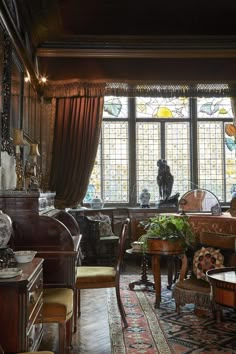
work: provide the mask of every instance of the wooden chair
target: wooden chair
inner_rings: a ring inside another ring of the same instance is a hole
[[[205,274],[208,269],[217,268],[223,266],[224,257],[222,255],[220,251],[211,247],[205,247],[203,246],[197,250],[189,257],[186,256],[186,253],[182,258],[182,263],[180,271],[180,275],[178,280],[173,289],[172,295],[175,300],[176,306],[176,310],[179,314],[180,310],[180,307],[186,304],[195,304],[195,314],[201,314],[207,312],[212,316],[213,316],[215,309],[214,309],[211,297],[211,290],[210,283],[208,282]]]
[[[73,308],[74,290],[67,288],[46,288],[43,292],[43,323],[57,323],[59,327],[59,354],[67,353],[71,346],[72,334],[73,312]]]
[[[121,317],[125,328],[129,327],[128,326],[125,313],[121,299],[120,292],[120,271],[123,259],[124,250],[125,244],[125,240],[127,235],[128,227],[130,220],[127,218],[122,224],[119,239],[119,244],[118,248],[116,266],[112,267],[108,266],[81,266],[77,267],[76,285],[74,307],[74,332],[76,332],[76,323],[77,311],[80,316],[80,290],[83,289],[108,288],[114,287],[116,289],[116,293],[117,301]]]

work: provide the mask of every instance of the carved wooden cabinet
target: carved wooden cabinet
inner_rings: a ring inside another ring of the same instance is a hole
[[[43,320],[42,316],[43,294],[43,275],[42,270],[43,260],[39,258],[35,258],[32,262],[19,265],[17,266],[23,269],[22,275],[12,278],[0,279],[0,306],[1,310],[0,321],[0,343],[5,353],[10,352],[16,352],[37,351],[43,335]]]

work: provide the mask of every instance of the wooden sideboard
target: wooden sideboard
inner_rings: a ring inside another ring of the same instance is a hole
[[[21,352],[36,351],[39,347],[43,334],[43,320],[42,316],[43,292],[43,260],[39,258],[34,258],[33,262],[16,265],[24,270],[21,275],[13,278],[0,279],[0,306],[1,310],[0,321],[0,343],[5,353],[10,352]]]

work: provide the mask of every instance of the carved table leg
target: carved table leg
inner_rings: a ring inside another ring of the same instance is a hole
[[[152,269],[154,278],[155,286],[156,299],[155,302],[155,308],[159,308],[160,307],[161,297],[161,281],[160,262],[160,256],[155,254],[152,254]]]

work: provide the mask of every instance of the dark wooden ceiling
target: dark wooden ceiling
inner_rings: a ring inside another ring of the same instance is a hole
[[[42,46],[44,41],[64,41],[69,38],[74,38],[85,35],[96,36],[118,36],[130,35],[134,36],[187,35],[236,35],[235,19],[236,13],[236,0],[183,0],[179,1],[148,0],[143,1],[133,0],[17,0],[18,8],[24,15],[27,20],[27,24],[31,31],[35,45]]]
[[[97,78],[108,75],[107,71],[112,65],[117,66],[116,58],[120,58],[121,67],[123,64],[123,77],[129,71],[128,67],[132,64],[131,58],[141,59],[145,60],[145,65],[157,58],[177,59],[182,58],[200,59],[216,57],[221,60],[224,56],[236,59],[236,0],[183,0],[179,1],[147,0],[143,1],[133,0],[16,0],[20,15],[24,20],[24,25],[31,38],[30,42],[39,59],[40,68],[41,72],[49,73],[53,79],[62,79],[74,77],[76,72],[83,76],[86,70],[85,58],[91,58],[86,62],[90,67],[90,76]],[[142,71],[143,63],[137,59],[138,71]],[[219,62],[219,69],[223,71],[221,62]],[[208,71],[208,66],[203,70]]]

